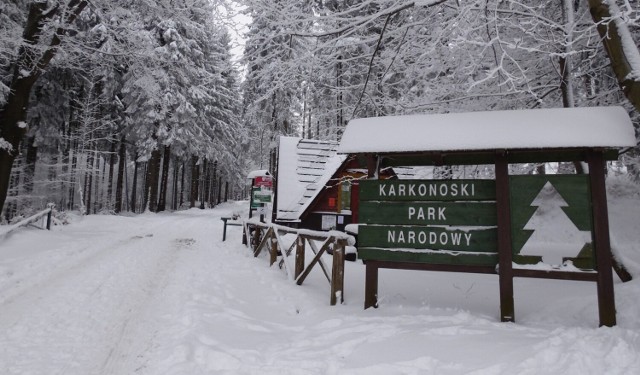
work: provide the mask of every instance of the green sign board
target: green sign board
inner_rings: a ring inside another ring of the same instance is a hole
[[[526,175],[526,176],[510,176],[510,196],[513,261],[517,264],[536,264],[540,262],[558,266],[568,259],[577,267],[588,270],[595,269],[595,262],[592,249],[592,223],[589,180],[587,175]]]
[[[363,201],[472,201],[495,200],[496,189],[494,180],[364,180],[360,182],[360,199]]]
[[[253,187],[251,193],[251,208],[257,208],[262,207],[262,204],[270,203],[272,199],[272,191],[267,189],[263,189],[260,187]]]
[[[359,215],[362,225],[359,231],[359,256],[363,259],[406,261],[417,261],[438,264],[489,265],[497,261],[497,217],[495,180],[389,180],[366,180],[361,182]],[[592,224],[589,182],[587,175],[527,175],[509,177],[513,262],[520,265],[543,263],[559,266],[569,259],[576,267],[586,270],[596,269],[591,236]]]
[[[415,262],[437,264],[494,266],[498,262],[497,249],[497,214],[495,201],[496,191],[495,181],[491,180],[366,180],[360,182],[359,221],[365,225],[359,227],[358,254],[362,260],[372,259],[400,262]]]
[[[497,222],[496,209],[495,203],[491,202],[387,202],[368,201],[361,202],[359,208],[360,222],[366,224],[426,225],[485,226],[495,226]]]
[[[359,246],[366,247],[401,248],[462,251],[483,252],[497,252],[497,232],[495,228],[487,229],[464,230],[441,227],[417,226],[395,226],[367,225],[359,228]]]

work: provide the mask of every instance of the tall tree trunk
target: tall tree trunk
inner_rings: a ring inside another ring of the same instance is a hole
[[[21,178],[21,174],[22,168],[20,168],[20,160],[17,160],[18,167],[14,169],[12,174],[10,178],[9,186],[8,195],[14,199],[9,199],[9,200],[4,209],[5,218],[9,223],[17,214],[17,204],[18,202],[17,197],[19,194],[19,189]]]
[[[149,198],[147,193],[148,187],[147,175],[149,166],[149,161],[141,163],[141,174],[140,174],[142,181],[142,187],[138,193],[138,199],[141,203],[138,208],[138,212],[143,212],[147,209],[148,205],[148,198]]]
[[[112,202],[113,184],[113,178],[116,156],[116,140],[112,139],[110,142],[110,147],[109,170],[108,174],[107,193],[107,204],[109,205],[109,209],[113,208]]]
[[[34,187],[34,181],[38,149],[35,145],[35,136],[27,137],[25,165],[24,170],[23,190],[25,194],[29,195],[33,193]]]
[[[77,166],[78,160],[78,152],[75,143],[70,151],[69,164],[68,168],[70,176],[70,182],[68,194],[68,209],[73,210],[75,203],[75,193],[76,183],[78,176]]]
[[[106,160],[100,157],[98,152],[96,149],[95,153],[96,167],[96,178],[95,195],[93,208],[94,214],[103,209],[104,207],[104,188],[106,176]]]
[[[137,194],[138,170],[139,166],[138,160],[138,154],[139,153],[135,152],[134,157],[134,172],[132,185],[131,198],[131,211],[133,212],[137,212],[136,210],[137,198],[136,200]]]
[[[213,208],[214,206],[212,200],[212,192],[214,184],[213,178],[214,170],[214,163],[209,161],[208,165],[207,186],[207,188],[206,201],[209,208]]]
[[[215,205],[215,191],[217,175],[218,171],[217,172],[218,163],[216,159],[213,164],[213,171],[211,179],[211,190],[209,200],[212,207],[216,206]]]
[[[566,41],[565,56],[560,57],[559,62],[561,77],[561,89],[563,104],[563,108],[571,108],[575,106],[575,102],[573,82],[572,67],[570,56],[573,49],[573,33],[575,21],[574,13],[578,4],[573,2],[576,0],[562,0],[562,7],[563,23],[565,26],[565,37]],[[577,173],[584,173],[582,165],[579,161],[575,161],[571,163]],[[559,162],[559,172],[563,171],[568,173],[570,170],[569,166],[562,165],[564,164]]]
[[[342,69],[342,56],[338,55],[337,59],[336,70],[336,86],[337,94],[336,103],[337,107],[336,128],[336,140],[340,140],[343,129],[343,108]]]
[[[636,43],[633,39],[629,29],[622,19],[620,10],[615,1],[599,0],[588,0],[590,11],[593,19],[596,24],[605,50],[610,60],[613,71],[622,90],[635,109],[640,112],[640,66],[636,66],[640,63],[640,53]]]
[[[171,150],[170,146],[164,146],[164,152],[162,158],[162,171],[160,185],[160,190],[157,210],[158,212],[166,210],[166,199],[168,183],[169,168],[170,164],[171,154]]]
[[[148,200],[147,205],[148,209],[152,212],[158,212],[158,189],[160,173],[160,161],[161,155],[159,149],[154,149],[151,154],[151,157],[147,165],[147,170],[146,177],[147,182],[146,184],[145,195]]]
[[[179,168],[178,159],[174,158],[173,166],[172,181],[171,207],[173,211],[177,210],[177,204],[178,184],[178,180]]]
[[[125,136],[122,136],[120,143],[118,154],[118,172],[116,184],[115,203],[114,209],[115,213],[120,213],[122,209],[122,205],[124,177],[124,173],[126,166],[126,149]]]
[[[195,207],[195,203],[197,198],[198,192],[199,171],[197,163],[198,159],[197,156],[192,156],[191,165],[191,179],[190,202],[190,208]]]
[[[93,175],[94,159],[90,151],[87,154],[87,169],[85,174],[84,189],[84,194],[83,192],[85,206],[86,208],[85,214],[89,215],[91,212],[91,201],[92,191]]]
[[[181,163],[181,172],[180,191],[179,203],[178,207],[181,208],[184,203],[184,189],[185,183],[184,185],[185,179],[185,163],[183,160]]]
[[[0,212],[4,206],[10,182],[11,170],[19,149],[20,143],[27,130],[26,122],[30,95],[33,86],[56,53],[62,37],[66,32],[64,25],[71,24],[87,5],[87,0],[69,0],[67,7],[49,7],[49,1],[34,1],[30,2],[22,38],[23,42],[18,52],[17,59],[14,64],[14,70],[5,104],[0,110],[0,137],[6,142],[0,149]],[[45,21],[57,15],[62,8],[66,11],[47,48],[43,50],[38,44],[44,27]]]
[[[202,172],[200,182],[201,186],[200,193],[200,209],[204,209],[206,205],[208,191],[207,190],[208,168],[208,162],[206,158],[203,161],[201,168]]]

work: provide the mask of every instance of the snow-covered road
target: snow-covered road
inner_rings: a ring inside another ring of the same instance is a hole
[[[546,280],[518,280],[516,284],[516,324],[498,323],[497,276],[473,275],[384,270],[380,274],[381,308],[363,311],[364,269],[360,263],[347,263],[345,305],[329,307],[329,286],[319,270],[313,272],[303,286],[297,286],[277,267],[269,268],[265,257],[254,258],[249,250],[240,244],[241,227],[228,227],[228,240],[221,243],[222,223],[218,218],[245,207],[231,202],[212,209],[125,217],[102,215],[74,219],[71,225],[55,228],[50,232],[26,228],[0,241],[0,374],[101,374],[493,374],[640,374],[640,282],[622,284],[616,279],[619,327],[598,329],[595,284]]]
[[[0,291],[0,330],[2,337],[3,358],[10,359],[12,373],[102,373],[132,373],[145,363],[145,354],[154,343],[154,338],[161,324],[156,314],[174,303],[168,286],[186,286],[184,276],[190,273],[177,271],[194,247],[205,247],[211,236],[211,227],[206,228],[208,221],[195,216],[175,215],[159,216],[153,220],[118,219],[132,222],[130,226],[102,221],[102,228],[91,225],[89,217],[78,226],[88,225],[85,231],[77,227],[64,241],[56,243],[47,239],[45,234],[37,233],[40,241],[33,241],[32,245],[47,248],[26,259],[18,253],[12,262],[3,264],[3,282]]]

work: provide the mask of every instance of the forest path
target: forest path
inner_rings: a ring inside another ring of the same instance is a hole
[[[0,345],[3,349],[3,358],[13,365],[1,372],[20,374],[38,373],[57,374],[88,372],[94,374],[124,374],[134,373],[145,367],[145,353],[155,345],[154,337],[167,314],[175,309],[175,293],[188,287],[188,270],[183,270],[193,261],[188,258],[196,252],[212,250],[208,244],[219,239],[220,233],[213,230],[225,210],[190,211],[180,213],[149,215],[143,220],[137,220],[96,230],[95,226],[87,225],[84,232],[82,222],[70,233],[67,241],[50,244],[46,242],[46,234],[40,235],[43,245],[51,248],[28,254],[11,254],[0,266]],[[83,221],[92,221],[89,216]],[[3,251],[12,252],[3,246]]]

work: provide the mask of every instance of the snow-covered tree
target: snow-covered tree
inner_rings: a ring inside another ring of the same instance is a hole
[[[220,1],[197,0],[133,2],[121,0],[97,2],[51,0],[47,1],[16,1],[0,6],[0,122],[5,154],[11,161],[16,157],[19,143],[24,133],[29,135],[28,149],[38,151],[37,159],[47,160],[51,174],[48,185],[60,185],[62,190],[73,188],[72,192],[62,193],[56,201],[73,208],[78,184],[93,186],[94,194],[90,199],[99,203],[91,209],[112,207],[114,179],[120,194],[119,207],[123,202],[122,195],[128,191],[126,170],[135,165],[119,159],[138,154],[140,161],[147,161],[155,151],[154,165],[162,169],[160,187],[147,184],[147,188],[162,195],[152,201],[162,204],[168,192],[168,171],[182,169],[182,162],[192,156],[213,161],[219,160],[226,179],[237,179],[243,174],[238,166],[246,133],[241,129],[238,75],[230,62],[229,41],[215,13]],[[16,126],[7,128],[9,114],[15,118],[16,98],[29,103]],[[87,123],[99,129],[100,135],[89,138],[91,152],[87,155],[79,147],[87,146],[80,136],[88,131]],[[79,165],[92,165],[97,174],[91,183],[76,173]],[[35,173],[28,160],[15,183]],[[29,83],[21,90],[8,90],[19,81]],[[7,173],[9,164],[1,164]]]

